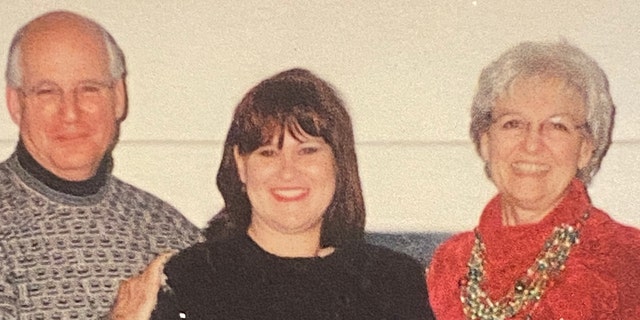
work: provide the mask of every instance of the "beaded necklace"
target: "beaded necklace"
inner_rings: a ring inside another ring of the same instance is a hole
[[[494,302],[483,289],[482,285],[484,278],[484,262],[486,249],[479,231],[475,230],[475,239],[470,258],[467,264],[469,269],[466,276],[460,283],[463,309],[467,319],[490,320],[502,320],[512,318],[522,313],[527,320],[532,319],[531,313],[542,296],[550,280],[558,276],[565,267],[566,261],[573,246],[579,243],[579,230],[584,224],[589,215],[588,209],[574,226],[564,224],[555,227],[551,235],[547,238],[541,251],[537,256],[533,265],[528,268],[526,274],[516,281],[512,291]]]

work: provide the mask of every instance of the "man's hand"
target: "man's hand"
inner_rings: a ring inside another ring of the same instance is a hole
[[[165,264],[175,252],[167,252],[160,255],[153,260],[142,273],[137,276],[121,281],[116,301],[111,311],[110,320],[149,320],[157,302],[157,294],[164,280],[163,268]]]

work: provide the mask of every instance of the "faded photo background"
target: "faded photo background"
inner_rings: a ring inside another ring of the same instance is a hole
[[[285,69],[297,66],[307,68],[334,84],[349,108],[354,122],[358,155],[368,214],[367,230],[375,231],[457,231],[474,227],[484,205],[496,193],[468,136],[470,104],[481,69],[505,50],[521,41],[566,39],[591,55],[607,73],[617,110],[612,145],[589,189],[594,203],[620,221],[640,228],[640,2],[631,0],[573,1],[430,0],[412,1],[327,0],[323,1],[266,0],[164,1],[1,1],[0,56],[3,71],[11,37],[18,28],[37,15],[56,9],[70,10],[95,19],[109,30],[125,52],[128,68],[129,115],[121,128],[120,142],[115,151],[115,175],[172,203],[200,227],[223,206],[214,181],[232,111],[244,93],[258,81]],[[5,107],[0,114],[0,159],[11,155],[17,140],[17,128],[11,121]]]

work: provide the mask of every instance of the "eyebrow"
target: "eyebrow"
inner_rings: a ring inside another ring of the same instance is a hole
[[[107,78],[109,79],[85,79],[75,82],[74,86],[90,84],[99,85],[103,85],[107,86],[111,85],[114,81],[114,79],[113,79]],[[62,87],[61,85],[56,82],[51,80],[45,79],[46,80],[41,80],[32,85],[26,85],[23,87],[31,88],[35,88],[47,85],[54,86]]]
[[[500,118],[506,116],[517,116],[521,117],[526,118],[524,115],[518,112],[507,112],[503,113],[496,113],[495,117],[491,116],[495,119]],[[544,119],[548,119],[556,117],[568,117],[576,121],[576,117],[570,113],[564,112],[560,113],[556,113],[549,116]]]
[[[58,84],[52,81],[48,80],[41,80],[32,85],[30,85],[26,83],[22,86],[24,87],[31,88],[35,88],[47,85],[55,86],[59,85]]]

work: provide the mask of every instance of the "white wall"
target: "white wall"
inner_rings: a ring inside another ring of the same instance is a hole
[[[640,227],[639,201],[635,195],[640,194],[640,170],[636,164],[640,154],[640,2],[633,0],[534,1],[470,0],[373,1],[367,0],[296,1],[292,0],[140,1],[1,1],[0,38],[0,60],[4,61],[13,32],[33,17],[51,9],[66,9],[90,16],[109,29],[127,54],[130,113],[122,128],[121,141],[116,150],[115,174],[168,200],[201,227],[223,205],[214,183],[222,144],[235,105],[252,85],[276,72],[295,66],[307,67],[337,86],[353,115],[370,230],[461,230],[473,227],[485,203],[496,191],[485,175],[468,136],[469,108],[479,70],[506,49],[521,41],[566,38],[592,55],[608,74],[617,111],[614,143],[590,189],[593,201],[620,221]],[[18,133],[6,112],[0,112],[0,158],[10,155]]]

